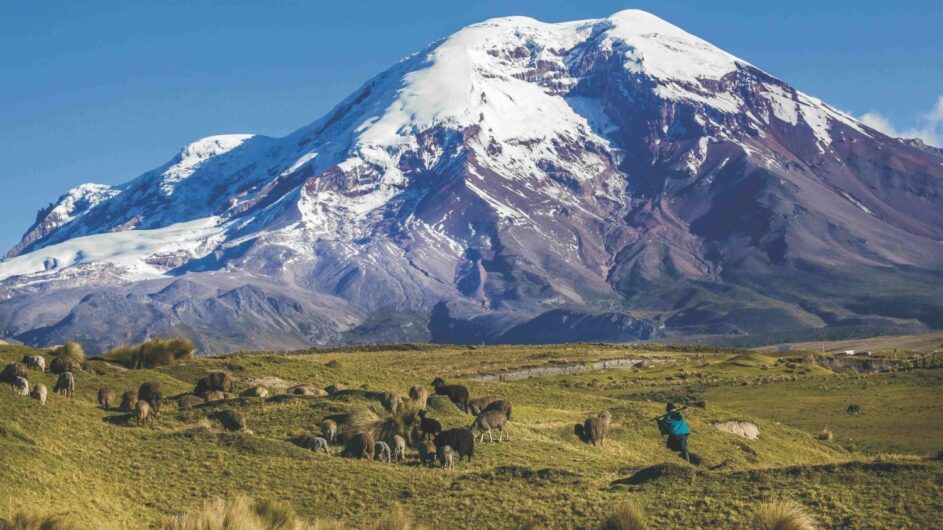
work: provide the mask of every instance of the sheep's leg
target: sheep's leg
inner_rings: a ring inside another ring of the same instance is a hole
[[[492,429],[490,428],[488,429],[489,441],[490,443],[494,443]]]

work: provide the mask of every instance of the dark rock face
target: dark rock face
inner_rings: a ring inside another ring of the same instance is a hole
[[[502,19],[475,25],[380,74],[320,120],[282,139],[213,137],[193,143],[171,162],[118,188],[89,187],[46,209],[0,269],[0,334],[40,346],[75,339],[92,350],[158,335],[185,335],[207,353],[250,348],[295,348],[313,344],[426,341],[459,343],[625,341],[695,336],[798,338],[833,327],[847,334],[911,332],[943,326],[943,151],[914,142],[889,138],[757,69],[649,15],[627,12],[569,29],[522,19]],[[63,242],[78,245],[82,236],[166,229],[180,223],[216,218],[219,230],[191,245],[162,245],[139,259],[147,278],[130,274],[125,262],[73,259],[75,252],[52,252]],[[479,52],[461,77],[436,71],[440,57],[466,57],[472,48]],[[442,105],[455,78],[474,80]],[[32,269],[21,264],[37,255]]]

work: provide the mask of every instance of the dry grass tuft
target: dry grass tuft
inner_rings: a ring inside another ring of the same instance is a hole
[[[642,511],[634,502],[626,501],[617,505],[605,520],[602,525],[602,530],[645,530],[649,528]]]
[[[23,510],[14,514],[11,520],[0,519],[0,530],[79,530],[81,527],[69,521],[65,515],[59,514],[43,514],[35,511],[27,510]]]
[[[826,426],[818,433],[817,438],[823,441],[832,441],[833,437],[833,432]]]
[[[790,500],[777,500],[761,504],[755,509],[752,527],[756,530],[815,530],[815,522],[811,515],[803,505]]]
[[[401,506],[397,505],[382,516],[371,526],[367,528],[370,530],[409,530],[413,528],[411,519],[404,511]]]
[[[54,349],[49,353],[65,361],[69,361],[77,365],[81,365],[85,362],[86,358],[84,351],[81,345],[75,342],[68,342]]]
[[[164,526],[165,530],[347,530],[346,526],[339,522],[327,520],[322,520],[312,523],[299,519],[292,508],[287,504],[266,500],[254,500],[242,494],[230,499],[216,499],[205,502],[201,508],[175,517]]]
[[[102,356],[106,359],[117,362],[130,369],[144,369],[165,366],[171,366],[181,359],[191,358],[196,350],[191,340],[180,338],[172,338],[170,339],[151,339],[135,345],[122,345],[111,349]]]

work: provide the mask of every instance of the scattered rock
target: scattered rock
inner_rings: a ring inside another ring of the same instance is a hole
[[[751,440],[756,440],[759,436],[760,432],[756,424],[751,422],[730,420],[730,421],[711,423],[712,427],[719,431],[736,435]]]

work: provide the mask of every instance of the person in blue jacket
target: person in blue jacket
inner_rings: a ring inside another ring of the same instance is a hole
[[[662,434],[667,434],[667,448],[674,451],[679,452],[681,457],[686,461],[690,462],[690,457],[688,451],[688,438],[690,430],[680,410],[676,410],[675,404],[668,402],[666,408],[666,414],[659,419],[659,427]]]

